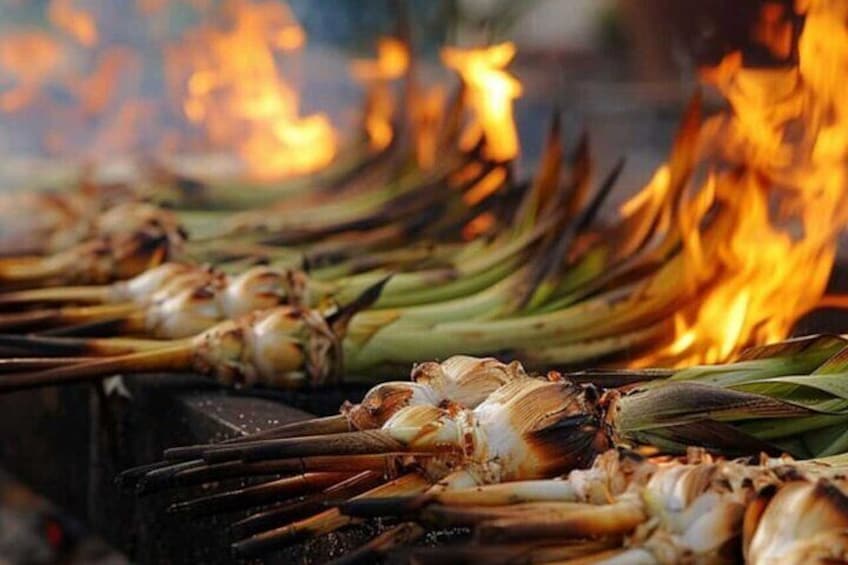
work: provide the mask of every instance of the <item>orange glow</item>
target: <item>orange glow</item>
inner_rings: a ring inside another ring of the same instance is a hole
[[[738,54],[730,55],[721,65],[704,76],[720,89],[734,109],[704,124],[701,134],[718,155],[700,155],[703,164],[716,156],[727,166],[709,173],[700,192],[682,205],[677,223],[683,242],[682,258],[686,280],[678,282],[687,292],[686,305],[674,317],[675,339],[666,349],[635,362],[638,366],[664,362],[679,365],[730,360],[744,347],[786,338],[798,318],[818,305],[824,293],[836,255],[837,234],[848,222],[846,159],[848,152],[848,105],[842,86],[848,74],[848,3],[811,0],[798,48],[800,60],[797,67],[745,69]],[[778,14],[767,11],[755,35],[783,54],[787,51]],[[623,212],[628,213],[659,191],[655,187],[625,205]]]
[[[467,88],[467,101],[473,112],[475,120],[463,134],[463,147],[473,146],[482,134],[486,138],[485,155],[495,161],[507,161],[517,157],[519,150],[519,143],[513,115],[513,101],[523,93],[520,82],[503,69],[514,59],[516,50],[514,44],[506,42],[487,48],[465,49],[447,47],[440,52],[445,65],[459,73]]]
[[[490,212],[485,212],[480,214],[467,223],[462,230],[462,236],[467,242],[474,239],[489,232],[496,222],[495,216]]]
[[[623,203],[620,208],[620,213],[622,217],[629,218],[637,215],[639,211],[645,208],[658,209],[662,209],[667,201],[669,190],[670,175],[668,166],[664,165],[659,167],[650,181],[644,188],[628,200]],[[670,211],[662,216],[659,229],[663,234],[667,231],[670,220]]]
[[[477,182],[474,186],[463,195],[463,201],[470,206],[476,205],[486,199],[498,189],[505,181],[507,177],[507,171],[502,166],[494,169]]]
[[[483,170],[483,164],[478,161],[470,161],[462,167],[449,176],[451,186],[458,186],[464,183],[470,182],[481,174]]]
[[[72,88],[79,97],[82,113],[88,116],[95,116],[102,115],[107,111],[110,104],[115,101],[115,93],[121,80],[130,75],[133,70],[140,70],[141,63],[135,51],[118,47],[111,47],[103,51],[96,64],[89,74],[81,77],[73,81]]]
[[[276,36],[273,39],[274,46],[283,51],[292,51],[302,48],[306,42],[306,36],[304,31],[300,27],[295,25],[286,27],[278,32]]]
[[[305,35],[286,5],[274,1],[229,0],[223,8],[228,20],[221,25],[205,24],[191,31],[184,41],[167,53],[166,61],[168,73],[187,118],[204,131],[214,146],[226,149],[235,148],[252,177],[275,178],[311,172],[326,166],[335,156],[337,144],[336,134],[327,116],[323,114],[300,116],[298,91],[286,80],[280,68],[280,56],[301,47],[305,41]]]
[[[384,80],[393,80],[402,77],[409,65],[409,52],[406,45],[396,38],[385,37],[378,40],[377,51],[377,60],[366,59],[353,61],[352,70],[355,77],[363,81]]]
[[[14,86],[10,89],[0,93],[0,109],[9,112],[17,111],[28,105],[38,93],[39,88],[44,81],[57,70],[62,61],[62,52],[57,42],[47,33],[35,30],[18,30],[2,35],[0,39],[0,71],[9,75],[14,79]]]
[[[369,92],[368,99],[366,105],[365,127],[370,143],[371,147],[378,150],[387,147],[391,142],[393,138],[393,131],[391,123],[392,112],[394,103],[388,91],[376,88]]]
[[[359,60],[352,62],[352,74],[368,86],[366,113],[364,123],[371,145],[375,149],[381,149],[389,145],[393,138],[392,118],[395,108],[395,101],[389,82],[403,76],[409,66],[409,51],[403,42],[394,38],[382,38],[378,43],[378,55],[376,60]]]
[[[168,4],[169,0],[136,0],[136,5],[140,13],[144,14],[146,16],[154,15],[163,10]]]
[[[764,4],[761,8],[760,18],[753,32],[754,39],[768,49],[776,57],[784,59],[790,56],[792,44],[792,25],[788,18],[789,14],[789,8],[780,4]]]
[[[444,88],[440,85],[436,85],[417,94],[411,109],[413,126],[416,157],[419,166],[425,170],[431,169],[436,163],[436,158],[439,147],[439,130],[444,116],[446,95]]]
[[[74,6],[74,0],[51,0],[47,9],[47,16],[52,25],[68,34],[85,47],[92,47],[98,42],[98,30],[93,16],[84,10]]]

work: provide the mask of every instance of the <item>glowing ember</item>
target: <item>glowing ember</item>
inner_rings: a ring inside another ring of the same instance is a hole
[[[185,40],[168,53],[167,61],[170,73],[182,96],[185,116],[204,130],[214,145],[226,148],[235,147],[251,175],[264,178],[273,178],[315,171],[327,165],[336,154],[336,135],[328,118],[323,114],[299,116],[299,94],[284,78],[278,62],[280,55],[299,49],[305,41],[305,35],[286,6],[275,1],[259,2],[232,0],[225,5],[226,21],[221,25],[203,25],[189,33]]]
[[[521,83],[503,69],[514,59],[516,50],[514,44],[507,42],[486,48],[470,49],[446,48],[442,49],[442,58],[446,66],[456,70],[461,76],[467,88],[467,100],[475,115],[475,121],[465,133],[463,138],[466,146],[473,145],[482,133],[486,140],[486,156],[496,161],[505,161],[515,158],[520,150],[513,114],[512,101],[522,94]]]
[[[727,360],[745,346],[786,338],[797,318],[816,307],[825,290],[836,253],[836,235],[848,221],[846,162],[848,151],[848,103],[840,88],[848,73],[848,2],[810,1],[798,49],[800,58],[798,67],[745,69],[738,54],[732,54],[706,76],[723,92],[734,108],[731,116],[720,116],[705,124],[702,133],[706,144],[716,148],[725,167],[710,173],[698,198],[693,198],[680,214],[680,228],[683,238],[686,281],[680,282],[696,292],[692,305],[675,316],[676,339],[665,351],[637,363],[644,364],[669,361],[681,364]],[[789,54],[785,37],[789,15],[769,5],[754,36],[775,54]],[[718,211],[717,219],[709,220],[708,208]]]
[[[365,128],[373,148],[381,149],[389,145],[393,138],[392,119],[395,108],[395,103],[389,82],[403,76],[409,66],[409,54],[406,44],[394,38],[382,38],[378,44],[378,56],[376,60],[362,60],[354,61],[352,71],[355,77],[369,86],[367,109],[365,119]]]

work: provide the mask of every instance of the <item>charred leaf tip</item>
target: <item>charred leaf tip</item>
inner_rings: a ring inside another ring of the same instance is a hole
[[[259,556],[267,553],[275,549],[287,546],[309,537],[311,533],[309,530],[303,531],[287,527],[284,527],[279,530],[261,533],[249,538],[233,542],[230,547],[232,555],[237,558],[250,558]]]

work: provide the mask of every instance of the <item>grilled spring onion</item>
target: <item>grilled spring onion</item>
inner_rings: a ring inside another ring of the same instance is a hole
[[[330,375],[337,376],[346,355],[344,339],[352,315],[366,306],[371,306],[379,297],[379,290],[388,282],[384,279],[365,291],[347,307],[325,316],[309,308],[285,307],[257,312],[218,325],[192,339],[163,345],[163,351],[134,354],[106,363],[77,363],[64,371],[58,367],[49,374],[11,375],[3,379],[3,386],[12,387],[13,381],[22,386],[32,386],[58,378],[60,382],[103,376],[103,371],[114,371],[119,366],[127,369],[152,370],[154,366],[163,369],[192,369],[215,375],[227,381],[238,380],[283,386],[291,386],[301,382],[305,376],[320,384]],[[512,290],[527,273],[523,269],[488,288],[464,298],[400,309],[374,311],[374,315],[389,322],[409,320],[422,323],[439,320],[489,316],[493,308],[508,308],[515,294]],[[0,341],[15,347],[29,347],[33,350],[45,350],[47,343],[43,339],[8,336]],[[60,339],[49,342],[56,352],[91,354],[98,350],[78,341],[67,342],[71,349],[62,349]],[[358,340],[362,334],[348,334]],[[256,339],[266,344],[258,348]],[[463,344],[453,344],[451,348],[461,348]],[[214,355],[201,354],[201,349]],[[452,353],[449,347],[443,353]]]
[[[131,203],[115,207],[99,218],[97,236],[52,255],[27,257],[10,257],[0,260],[0,284],[4,289],[37,286],[45,286],[81,283],[100,284],[114,280],[129,278],[183,253],[187,237],[174,214],[144,203]]]
[[[464,560],[499,554],[542,563],[566,558],[585,563],[637,563],[654,564],[687,561],[722,563],[742,555],[746,563],[806,563],[818,560],[844,560],[848,555],[844,529],[848,522],[844,460],[794,461],[790,458],[725,461],[692,450],[687,457],[679,459],[648,459],[623,451],[610,451],[599,456],[591,470],[572,472],[564,479],[521,482],[459,490],[396,500],[355,500],[341,508],[354,515],[397,514],[415,517],[429,527],[466,526],[474,528],[474,545],[416,550],[415,561],[425,563]]]
[[[390,341],[396,338],[408,343],[444,324],[418,354],[432,356],[452,353],[459,343],[474,354],[500,351],[509,346],[504,337],[529,324],[538,332],[522,332],[535,342],[546,338],[547,347],[537,350],[538,364],[582,361],[574,353],[593,358],[654,341],[665,329],[661,321],[680,299],[675,293],[663,293],[635,308],[627,308],[626,296],[649,294],[652,286],[665,287],[663,281],[675,275],[681,258],[674,259],[652,279],[635,282],[624,275],[636,268],[643,276],[651,274],[650,264],[659,250],[671,247],[676,238],[668,234],[656,249],[646,246],[663,210],[649,207],[610,229],[611,238],[600,237],[601,242],[575,259],[569,257],[580,242],[620,170],[616,168],[592,200],[584,206],[591,163],[584,143],[578,151],[571,184],[566,192],[558,187],[562,148],[556,121],[539,177],[520,206],[513,232],[495,240],[483,258],[458,251],[448,275],[466,275],[432,289],[434,272],[399,274],[380,306],[405,308],[362,313],[345,343],[347,362],[353,371],[387,363],[407,363],[410,359]],[[700,117],[700,100],[696,97],[690,106],[672,153],[669,198],[673,201],[691,171],[692,148]],[[378,271],[350,277],[328,291],[349,300],[386,274]],[[585,313],[607,308],[611,321],[594,327],[601,335],[585,332],[592,344],[569,342],[571,334],[579,336]],[[469,331],[457,320],[477,320],[496,317],[499,321],[481,333],[476,326]],[[169,326],[187,328],[186,332],[169,334],[178,338],[199,324],[175,323]],[[161,327],[157,314],[143,315],[154,319],[153,328]],[[192,305],[191,295],[180,298],[187,307]],[[55,320],[53,313],[45,313],[45,319]],[[437,282],[446,271],[435,272]],[[623,275],[610,280],[610,272]],[[564,212],[550,213],[559,205]],[[558,336],[556,340],[548,339],[551,332]],[[596,294],[588,302],[580,299]],[[522,343],[515,343],[520,353]]]
[[[265,224],[259,223],[243,235],[233,236],[232,230],[226,230],[217,237],[193,242],[183,242],[185,235],[176,215],[145,204],[127,204],[108,212],[99,221],[96,236],[60,252],[41,256],[5,258],[0,265],[0,284],[14,288],[63,284],[95,284],[130,277],[155,264],[150,258],[148,239],[172,241],[179,239],[182,244],[179,249],[171,244],[164,258],[183,256],[201,260],[205,258],[253,256],[255,245],[272,236],[284,243],[293,242],[286,250],[266,245],[259,248],[266,253],[298,264],[305,254],[310,256],[309,245],[320,242],[314,254],[319,259],[328,257],[335,261],[367,248],[379,249],[407,241],[417,230],[405,216],[428,213],[437,219],[462,225],[462,218],[479,208],[487,206],[488,202],[463,207],[449,202],[462,198],[463,192],[447,189],[439,191],[446,176],[434,173],[434,177],[428,178],[412,175],[408,180],[385,190],[390,196],[382,201],[365,192],[359,212],[346,206],[348,198],[329,198],[325,205],[313,207],[314,216],[302,207],[292,214],[293,208],[286,208],[286,216],[304,219],[300,224],[295,220],[283,231],[269,232]],[[348,212],[331,218],[330,211],[335,205]],[[473,178],[463,189],[473,188],[479,178]],[[277,214],[265,209],[263,216],[272,217]],[[154,229],[164,233],[157,238],[150,232]],[[110,256],[114,265],[104,265]],[[133,245],[144,250],[124,249]],[[146,262],[134,259],[139,253]]]
[[[3,195],[0,199],[0,257],[47,255],[65,251],[94,236],[107,234],[111,217],[115,217],[114,208],[148,202],[160,204],[238,209],[266,204],[288,195],[312,190],[337,188],[353,176],[365,173],[398,152],[393,145],[376,152],[368,151],[366,141],[357,141],[340,153],[341,157],[326,169],[314,175],[288,180],[275,186],[237,187],[233,181],[226,183],[202,182],[155,170],[151,179],[141,178],[131,186],[101,184],[89,178],[69,180],[67,184],[76,184],[73,189],[60,192],[42,191],[34,188]],[[180,211],[180,221],[203,228],[202,216],[188,211]],[[112,224],[112,228],[119,226],[126,229],[126,224]]]
[[[574,486],[519,484],[513,492],[508,482],[550,478],[590,464],[611,445],[631,446],[647,452],[682,453],[693,443],[726,455],[750,455],[765,451],[776,455],[787,449],[799,456],[828,454],[838,448],[838,438],[824,449],[818,440],[829,430],[836,431],[845,416],[809,403],[805,391],[794,397],[772,386],[805,375],[811,380],[844,367],[848,340],[833,336],[813,336],[751,350],[740,362],[665,373],[657,371],[625,375],[621,371],[598,375],[608,379],[648,375],[665,379],[603,391],[576,385],[553,375],[543,379],[521,376],[510,380],[474,407],[455,406],[442,409],[429,403],[391,404],[391,416],[365,421],[364,427],[341,433],[319,421],[304,425],[301,436],[278,430],[269,437],[249,437],[225,444],[181,448],[170,452],[162,486],[238,477],[338,472],[354,460],[362,462],[351,473],[380,468],[407,478],[410,471],[424,476],[431,487],[415,482],[415,495],[428,491],[427,500],[449,500],[457,488],[456,500],[466,499],[481,506],[549,496],[574,496]],[[317,535],[351,522],[332,510],[288,523],[286,512],[276,526],[253,534],[235,546],[247,555],[265,551],[306,535]],[[346,504],[345,510],[354,514],[396,513],[408,507],[386,500]],[[175,509],[215,512],[221,498],[238,505],[239,495],[222,493],[195,502],[180,503]],[[620,506],[597,511],[587,523],[562,515],[570,526],[599,524],[607,527]],[[645,520],[645,508],[631,502],[621,503],[629,508],[628,532]],[[460,489],[504,482],[504,486],[484,490],[477,498]],[[359,499],[399,495],[378,490]],[[599,535],[603,530],[575,529],[581,535]],[[262,500],[284,504],[288,498],[271,496]],[[252,498],[242,498],[244,506],[253,506]],[[321,489],[309,491],[320,497]],[[622,536],[624,531],[605,532]]]
[[[0,295],[0,303],[13,307],[42,303],[111,303],[115,306],[52,308],[0,315],[0,328],[8,330],[26,327],[31,330],[80,323],[106,322],[109,330],[168,338],[187,337],[209,327],[215,322],[281,303],[315,305],[328,296],[345,303],[388,275],[391,270],[378,268],[330,280],[307,280],[295,271],[257,266],[233,278],[208,268],[166,263],[131,280],[106,287],[77,287],[27,290]],[[423,306],[446,301],[440,312],[449,311],[450,302],[492,288],[477,299],[475,309],[502,301],[508,294],[503,287],[514,286],[529,276],[529,264],[538,254],[541,240],[548,238],[569,221],[582,222],[581,232],[590,226],[592,216],[613,185],[612,179],[608,181],[581,217],[573,218],[579,211],[589,168],[588,146],[584,141],[576,153],[574,181],[559,188],[557,175],[542,176],[524,195],[525,201],[543,209],[541,214],[529,205],[507,226],[491,237],[449,247],[437,245],[431,249],[430,258],[438,260],[434,266],[426,262],[421,268],[395,274],[387,284],[376,307],[405,307],[418,317],[431,308]],[[558,124],[555,120],[550,137],[548,159],[561,160]],[[540,191],[548,192],[547,201],[539,196]],[[449,318],[441,313],[437,318],[443,321]],[[536,218],[535,224],[529,221],[528,214]],[[128,312],[120,319],[121,307]],[[564,195],[553,198],[560,191]]]
[[[610,229],[612,234],[625,233],[624,246],[636,253],[621,256],[622,239],[601,236],[581,254],[573,257],[571,253],[615,179],[615,170],[577,216],[556,214],[570,190],[550,193],[547,182],[538,182],[529,193],[530,200],[548,200],[546,207],[528,205],[518,222],[536,213],[537,223],[545,224],[549,217],[555,229],[544,234],[533,248],[527,263],[501,280],[468,295],[396,308],[357,308],[357,316],[342,315],[343,323],[325,320],[319,312],[303,308],[283,308],[224,323],[191,340],[168,344],[170,355],[151,353],[143,357],[145,370],[194,369],[217,377],[295,387],[306,380],[320,384],[343,367],[357,375],[385,366],[405,366],[422,357],[441,357],[462,352],[480,355],[507,351],[539,367],[581,363],[654,344],[668,334],[670,315],[692,295],[676,283],[684,266],[681,254],[666,255],[679,239],[669,231],[650,246],[652,230],[663,210],[652,207],[640,211]],[[8,388],[67,380],[98,378],[119,367],[128,370],[143,358],[135,356],[106,363],[81,363],[69,368],[5,378]],[[672,152],[669,178],[675,179],[670,194],[678,194],[691,169],[692,148],[698,129],[699,99],[693,99]],[[221,355],[214,359],[196,353],[208,344],[222,344],[225,338],[230,345],[221,352],[251,351],[249,358]],[[255,338],[276,346],[275,354],[264,357],[248,342]],[[350,304],[373,305],[378,296],[366,289],[367,301],[353,300]],[[91,352],[85,345],[74,341],[67,354]],[[580,194],[586,176],[580,174],[573,185]],[[705,249],[711,246],[711,230],[703,238]],[[25,338],[12,340],[15,347],[25,347]],[[36,352],[43,342],[34,340],[29,349]],[[714,226],[733,219],[718,215]],[[50,345],[62,352],[59,341]],[[629,230],[642,234],[635,239]]]
[[[97,217],[98,207],[93,205],[84,195],[75,193],[43,193],[17,192],[0,195],[0,215],[4,219],[0,224],[0,257],[7,257],[17,255],[33,255],[57,252],[67,248],[88,236],[97,228],[91,224]]]
[[[411,406],[437,406],[444,404],[467,408],[475,408],[493,392],[507,383],[528,377],[517,362],[506,364],[491,358],[476,358],[465,356],[454,356],[440,363],[428,362],[414,366],[408,381],[389,381],[375,385],[358,404],[344,403],[338,415],[285,424],[245,438],[236,438],[223,442],[230,445],[259,438],[279,438],[318,435],[356,430],[371,430],[379,428],[402,409]],[[180,484],[191,484],[240,474],[244,470],[238,465],[206,466],[202,458],[204,451],[217,446],[213,444],[172,448],[166,454],[168,459],[179,462],[194,459],[194,465],[187,468],[184,463],[160,466],[155,473],[129,472],[124,476],[145,489]]]
[[[292,226],[274,236],[288,246],[261,244],[271,236],[261,225],[245,235],[233,238],[228,231],[214,238],[194,242],[184,241],[185,233],[172,214],[158,209],[155,218],[147,213],[154,207],[136,204],[123,206],[134,209],[131,214],[125,214],[116,235],[103,230],[94,238],[57,253],[41,256],[5,258],[0,263],[0,283],[6,288],[25,288],[62,284],[98,284],[132,277],[161,260],[176,257],[215,261],[257,257],[300,264],[305,256],[311,260],[335,262],[368,249],[385,250],[420,235],[421,229],[407,218],[423,214],[436,220],[432,225],[453,228],[444,230],[443,236],[453,236],[464,223],[489,205],[489,200],[472,206],[450,205],[451,201],[461,199],[463,192],[446,189],[439,192],[440,183],[435,186],[414,185],[409,192],[400,192],[392,200],[351,217]],[[473,188],[479,179],[475,178],[465,185],[465,190]],[[304,210],[299,210],[295,217],[312,217]],[[443,176],[432,182],[441,183]]]

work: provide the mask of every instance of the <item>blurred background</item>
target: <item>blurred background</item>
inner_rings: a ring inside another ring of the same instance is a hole
[[[567,134],[576,137],[583,129],[589,129],[603,167],[623,155],[629,156],[624,185],[644,183],[660,160],[684,101],[693,90],[697,64],[716,61],[745,38],[758,3],[717,0],[683,3],[672,0],[530,0],[522,3],[499,0],[367,0],[271,1],[197,0],[1,0],[0,5],[0,180],[5,188],[63,178],[84,163],[115,168],[126,158],[160,158],[176,153],[200,155],[229,150],[236,140],[198,125],[185,105],[185,69],[213,30],[224,34],[244,5],[256,5],[293,30],[273,54],[279,73],[295,97],[293,104],[301,116],[326,115],[342,136],[353,129],[363,92],[349,71],[352,58],[373,56],[378,37],[397,33],[399,19],[406,19],[424,77],[451,85],[454,78],[438,64],[439,48],[444,45],[481,45],[510,39],[517,44],[517,57],[511,68],[525,88],[515,107],[525,166],[536,158],[545,122],[555,106],[563,111]],[[247,50],[229,49],[234,64],[258,55]]]

